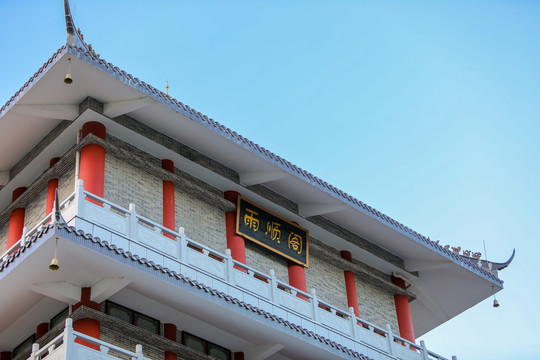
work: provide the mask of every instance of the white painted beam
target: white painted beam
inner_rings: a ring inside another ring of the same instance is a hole
[[[348,205],[340,202],[341,203],[330,203],[310,204],[306,203],[302,204],[298,204],[299,214],[304,217],[307,217],[332,213],[340,211],[347,209]]]
[[[240,178],[240,183],[244,186],[248,186],[265,183],[276,180],[281,179],[287,176],[287,173],[284,171],[262,171],[260,172],[245,172],[239,174]]]
[[[266,359],[279,351],[285,347],[280,344],[259,344],[254,346],[253,346],[244,351],[244,356],[246,360],[262,360]]]
[[[0,171],[0,186],[4,186],[9,182],[10,174],[9,170],[5,171]]]
[[[74,121],[79,115],[79,108],[78,104],[17,104],[13,106],[12,111],[16,113],[33,116],[45,118],[59,119],[64,120],[69,120]]]
[[[99,303],[107,299],[114,294],[122,289],[126,286],[131,282],[128,278],[116,277],[114,278],[105,278],[101,280],[95,284],[91,287],[91,300]]]
[[[445,260],[437,261],[415,260],[405,260],[404,266],[409,272],[414,271],[429,271],[442,269],[451,267],[454,264],[450,261],[443,261]]]
[[[419,301],[436,317],[443,323],[451,318],[448,314],[436,300],[421,286],[414,282],[409,289],[413,294],[414,292],[417,297],[415,301]]]
[[[63,281],[64,282],[55,282],[35,284],[30,287],[31,290],[38,293],[46,296],[60,301],[66,303],[73,305],[80,301],[81,297],[81,287],[71,284],[67,282]]]
[[[108,102],[104,104],[104,115],[113,118],[139,109],[156,101],[151,98],[147,96],[143,97],[126,100],[112,102]]]

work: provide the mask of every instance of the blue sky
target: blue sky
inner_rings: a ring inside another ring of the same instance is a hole
[[[511,267],[500,273],[506,288],[497,295],[502,307],[492,309],[490,298],[423,337],[430,348],[445,356],[457,355],[459,360],[500,359],[539,359],[540,351],[534,344],[540,336],[538,303],[539,291],[533,274],[539,251],[540,179],[539,161],[540,143],[540,3],[532,1],[271,1],[133,1],[71,0],[76,24],[101,57],[163,91],[168,78],[171,95],[423,234],[447,244],[482,252],[485,239],[489,260],[505,261],[514,247],[518,253]],[[0,0],[0,103],[4,104],[65,41],[62,2],[58,0],[16,2]],[[284,127],[289,135],[278,135]]]

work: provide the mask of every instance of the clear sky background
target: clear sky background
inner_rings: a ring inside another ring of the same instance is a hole
[[[422,337],[431,349],[445,356],[457,355],[459,360],[540,359],[540,322],[538,277],[540,194],[540,2],[536,1],[143,1],[71,0],[75,21],[89,42],[104,59],[163,91],[168,78],[172,96],[432,239],[484,254],[482,240],[486,242],[489,260],[505,261],[516,247],[516,257],[512,265],[500,273],[506,288],[496,296],[502,306],[493,309],[491,297]],[[4,104],[65,41],[63,5],[61,0],[0,1],[0,104]]]

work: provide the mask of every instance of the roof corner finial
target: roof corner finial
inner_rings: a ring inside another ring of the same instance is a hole
[[[75,27],[69,4],[69,0],[64,0],[64,6],[66,26],[67,36],[66,44],[76,46],[83,47],[84,43],[80,37],[79,33]]]
[[[169,96],[169,85],[168,80],[167,78],[166,91],[166,95]]]

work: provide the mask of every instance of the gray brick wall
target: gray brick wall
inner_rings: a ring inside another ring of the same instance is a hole
[[[226,248],[225,213],[213,204],[209,203],[187,193],[179,185],[175,185],[175,212],[176,228],[183,226],[187,237],[220,252],[224,253]]]
[[[59,177],[58,192],[60,202],[64,201],[68,196],[74,192],[75,186],[75,166],[71,166],[66,172]]]
[[[105,172],[105,185],[104,198],[125,208],[129,208],[129,203],[135,203],[137,213],[154,221],[160,224],[162,223],[162,180],[156,177],[110,155],[106,153]]]
[[[311,255],[309,259],[309,268],[305,270],[307,288],[309,293],[311,288],[316,289],[317,296],[319,299],[343,310],[348,310],[343,271],[329,263],[324,257],[315,256]]]
[[[387,290],[383,289],[372,284],[370,279],[365,274],[355,274],[355,278],[359,307],[360,317],[365,320],[375,325],[385,329],[387,324],[390,324],[393,332],[398,333],[398,327],[393,296],[393,294]]]
[[[271,269],[274,269],[276,274],[277,279],[285,283],[288,283],[288,279],[287,260],[281,256],[247,239],[245,240],[246,258],[246,264],[268,275]]]
[[[47,197],[47,187],[41,187],[38,193],[34,196],[33,201],[26,207],[25,214],[25,218],[24,225],[29,230],[35,226],[39,222],[45,218],[46,203]]]
[[[0,226],[0,254],[3,254],[7,249],[8,232],[9,228],[9,222],[7,222]]]

